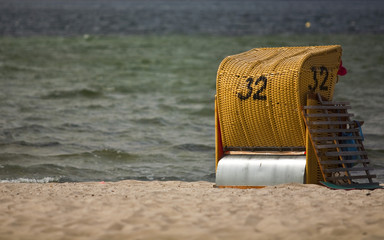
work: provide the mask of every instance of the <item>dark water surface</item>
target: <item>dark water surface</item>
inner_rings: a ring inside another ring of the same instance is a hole
[[[226,56],[258,47],[341,44],[343,48],[343,61],[349,72],[336,86],[335,99],[351,102],[357,120],[364,120],[365,145],[376,168],[384,167],[384,126],[383,95],[384,91],[383,24],[383,5],[381,1],[292,1],[180,1],[174,0],[130,1],[116,1],[0,0],[0,181],[112,181],[127,179],[155,180],[214,181],[214,100],[216,71],[221,60]],[[384,172],[378,169],[379,180],[384,183]]]
[[[24,36],[37,35],[78,35],[89,34],[93,35],[116,34],[121,35],[144,34],[208,34],[212,35],[287,34],[319,33],[323,34],[346,33],[384,33],[384,2],[380,0],[339,0],[335,1],[323,0],[227,0],[16,0],[0,0],[0,35]],[[310,28],[306,27],[306,23],[310,23]]]

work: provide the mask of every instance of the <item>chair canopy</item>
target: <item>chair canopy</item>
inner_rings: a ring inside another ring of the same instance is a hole
[[[319,93],[327,99],[332,100],[335,85],[337,81],[337,73],[340,65],[341,55],[341,48],[338,44],[333,46],[293,47],[269,48],[259,48],[235,55],[226,57],[221,63],[217,73],[216,90],[217,117],[219,118],[221,142],[224,151],[243,150],[257,151],[259,149],[288,149],[292,150],[299,149],[305,149],[305,126],[301,114],[301,107],[305,105],[308,92]]]

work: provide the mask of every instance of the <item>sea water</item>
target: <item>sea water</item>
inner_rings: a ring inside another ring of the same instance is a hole
[[[107,1],[98,0],[96,5],[87,5],[88,1],[47,1],[39,0],[35,6],[24,0],[18,5],[11,1],[0,1],[0,11],[17,14],[1,15],[8,23],[0,23],[0,122],[0,181],[13,182],[116,181],[126,179],[153,180],[214,181],[214,100],[217,68],[223,57],[260,47],[297,46],[339,44],[343,46],[343,63],[349,74],[340,78],[336,86],[334,99],[351,103],[355,119],[363,121],[364,143],[380,182],[384,182],[384,113],[383,26],[383,3],[373,1],[348,5],[350,1],[339,1],[336,10],[323,10],[333,1],[290,1],[288,10],[281,7],[282,1],[242,1],[242,6],[233,1]],[[252,8],[267,14],[268,24],[263,15],[252,16]],[[344,16],[342,10],[362,13],[358,16]],[[48,22],[44,24],[37,17],[43,11]],[[146,13],[165,24],[148,21]],[[294,8],[302,4],[310,13]],[[138,24],[124,28],[133,18]],[[115,31],[112,25],[114,20],[121,29]],[[113,18],[114,14],[118,16],[127,14],[127,18]],[[288,13],[303,11],[301,16]],[[183,28],[179,25],[188,16]],[[62,17],[55,18],[52,11]],[[92,21],[97,28],[89,27]],[[110,27],[103,30],[103,23]],[[268,16],[275,11],[276,17]]]

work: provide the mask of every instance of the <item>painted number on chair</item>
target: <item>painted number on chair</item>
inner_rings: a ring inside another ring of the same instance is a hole
[[[253,100],[265,100],[267,99],[266,95],[263,94],[267,86],[267,78],[264,76],[260,76],[254,83],[254,79],[251,77],[250,77],[245,81],[248,83],[247,86],[248,91],[246,95],[241,94],[243,93],[238,93],[238,98],[240,98],[242,100],[246,100],[252,96],[253,93]],[[253,82],[255,87],[259,87],[258,90],[257,89],[255,93],[252,92],[254,92],[253,86],[252,88]]]
[[[316,90],[318,87],[319,83],[318,76],[320,77],[321,82],[319,88],[320,90],[324,91],[328,90],[328,86],[326,86],[326,85],[328,78],[328,74],[329,76],[328,69],[325,67],[323,66],[319,68],[316,67],[312,67],[311,70],[313,72],[313,76],[314,84],[312,85],[308,85],[309,90],[312,91],[316,91]],[[318,71],[319,70],[321,71]]]

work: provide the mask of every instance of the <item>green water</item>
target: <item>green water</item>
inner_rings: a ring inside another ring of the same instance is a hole
[[[343,64],[348,70],[348,74],[340,79],[335,91],[335,99],[350,101],[357,120],[365,120],[363,128],[365,138],[364,142],[374,166],[379,168],[384,166],[384,126],[383,96],[384,90],[383,49],[384,35],[304,35],[250,36],[242,37],[169,35],[165,36],[112,36],[106,37],[85,35],[81,37],[0,37],[0,180],[10,180],[85,181],[133,179],[183,180],[190,181],[205,180],[214,181],[214,100],[216,71],[224,56],[235,54],[259,47],[299,46],[340,44],[343,48]],[[378,169],[379,180],[384,183],[384,172]]]

